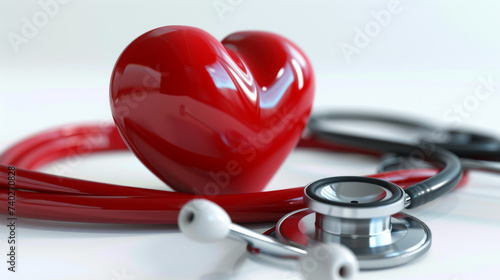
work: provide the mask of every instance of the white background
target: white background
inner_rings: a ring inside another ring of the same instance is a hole
[[[314,65],[317,79],[317,89],[314,109],[373,109],[424,117],[440,124],[474,127],[499,136],[500,80],[500,1],[402,1],[382,26],[374,21],[381,10],[389,11],[390,1],[258,1],[254,0],[162,1],[66,1],[53,6],[49,16],[38,1],[0,0],[0,151],[33,132],[68,123],[111,121],[108,97],[108,85],[113,65],[122,50],[135,38],[148,30],[165,25],[190,25],[204,29],[220,39],[232,32],[243,30],[265,30],[279,33],[293,40],[308,54]],[[9,273],[5,261],[7,232],[5,226],[0,227],[0,279],[258,279],[291,279],[292,271],[280,271],[245,260],[243,246],[232,241],[201,245],[185,240],[173,226],[123,226],[62,223],[23,219],[18,229],[19,249],[18,273]],[[360,279],[495,279],[499,272],[500,245],[497,241],[500,231],[500,177],[474,172],[468,186],[411,213],[428,223],[433,232],[433,245],[429,253],[416,263],[394,269],[362,272]],[[289,158],[270,184],[269,189],[297,186],[325,176],[373,173],[375,162],[364,157],[296,151]],[[137,186],[164,187],[131,154],[86,158],[72,170],[72,176]],[[23,34],[26,22],[37,23],[36,30]],[[362,43],[358,30],[367,29],[371,36]],[[347,56],[341,49],[348,44],[358,50]],[[272,225],[251,225],[260,232]],[[489,87],[484,87],[484,80],[490,81]],[[44,171],[54,172],[49,165]]]

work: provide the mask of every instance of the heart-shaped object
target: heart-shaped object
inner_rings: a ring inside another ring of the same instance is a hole
[[[266,32],[240,32],[231,34],[221,42],[201,29],[184,26],[166,26],[147,32],[136,39],[123,51],[115,66],[110,85],[112,114],[122,138],[139,159],[157,176],[177,191],[209,195],[250,192],[262,190],[297,143],[308,120],[314,96],[314,77],[311,65],[304,53],[293,43],[284,37]]]

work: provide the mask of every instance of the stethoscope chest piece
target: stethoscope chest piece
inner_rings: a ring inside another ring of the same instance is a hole
[[[373,269],[386,268],[401,265],[411,261],[421,256],[431,247],[431,233],[428,227],[420,220],[407,214],[399,212],[405,208],[405,193],[400,187],[389,182],[377,179],[364,177],[332,177],[313,182],[304,189],[304,201],[309,208],[296,211],[285,216],[278,222],[276,227],[265,233],[282,241],[298,247],[304,247],[316,242],[331,243],[340,243],[351,249],[357,258],[361,269]]]

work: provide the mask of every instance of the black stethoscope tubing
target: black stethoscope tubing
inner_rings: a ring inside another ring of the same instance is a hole
[[[479,133],[455,129],[442,129],[424,122],[418,121],[411,119],[387,115],[356,112],[329,112],[312,115],[308,127],[310,133],[319,138],[329,142],[340,143],[353,147],[361,147],[364,149],[385,153],[389,153],[393,156],[387,156],[379,167],[379,171],[384,171],[395,170],[399,166],[404,165],[402,161],[408,161],[401,157],[415,156],[416,151],[421,150],[432,150],[436,147],[447,150],[458,156],[464,169],[473,169],[491,172],[500,173],[500,164],[495,162],[500,160],[500,140],[491,136]],[[329,121],[364,121],[377,122],[382,124],[397,125],[412,129],[417,129],[441,135],[446,134],[449,136],[447,141],[438,142],[428,137],[423,137],[414,145],[388,140],[357,135],[350,134],[325,128],[321,123]]]
[[[408,147],[402,143],[388,140],[384,140],[367,137],[351,135],[337,131],[330,130],[326,130],[321,127],[321,122],[327,121],[344,120],[367,121],[404,126],[413,129],[422,129],[431,132],[441,133],[446,133],[450,135],[450,140],[442,143],[427,139],[420,139],[420,145],[433,144],[452,152],[461,158],[465,158],[494,161],[500,161],[500,141],[492,136],[464,130],[439,128],[435,126],[423,122],[397,116],[356,112],[331,112],[312,115],[309,124],[309,128],[313,134],[334,141],[361,146],[379,151],[405,153]]]
[[[323,129],[319,123],[324,120],[341,119],[351,119],[364,120],[364,115],[353,114],[327,113],[329,114],[315,115],[311,117],[308,127],[310,131],[314,136],[324,140],[360,147],[385,153],[390,152],[407,155],[413,155],[421,160],[434,164],[442,168],[441,172],[430,178],[405,189],[407,196],[405,208],[415,208],[439,197],[451,190],[460,181],[463,171],[461,163],[458,157],[454,154],[436,145],[412,145],[401,143],[356,136]],[[406,121],[378,116],[378,121],[388,122],[415,127],[422,128],[424,127],[417,122]],[[376,119],[370,116],[369,120]]]

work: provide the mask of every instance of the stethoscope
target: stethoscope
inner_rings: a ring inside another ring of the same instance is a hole
[[[451,152],[436,146],[431,150],[422,150],[415,146],[400,144],[400,152],[410,153],[419,149],[423,156],[422,159],[442,167],[441,171],[430,178],[403,189],[393,183],[375,178],[347,176],[325,178],[308,184],[304,189],[303,200],[307,208],[291,212],[280,219],[275,227],[261,235],[231,223],[229,216],[217,205],[207,200],[194,200],[186,204],[179,213],[178,222],[180,230],[191,239],[204,242],[218,240],[226,236],[248,243],[248,252],[253,257],[264,258],[268,262],[298,260],[302,273],[309,279],[355,279],[358,269],[379,269],[402,265],[418,258],[430,249],[431,241],[431,232],[425,223],[416,218],[400,211],[420,206],[441,196],[453,188],[461,181],[462,169],[459,158]],[[316,269],[308,269],[314,262]],[[318,250],[322,252],[318,258]]]
[[[249,243],[248,249],[250,256],[267,259],[277,257],[281,260],[301,260],[301,265],[306,269],[313,251],[324,251],[325,268],[346,279],[355,274],[358,268],[364,269],[383,268],[401,265],[421,256],[429,249],[431,242],[431,232],[423,222],[407,214],[401,213],[403,209],[417,207],[441,196],[463,181],[460,158],[438,145],[417,145],[393,143],[384,146],[374,140],[323,129],[319,123],[331,120],[335,115],[313,115],[308,128],[309,133],[298,146],[338,150],[357,151],[369,154],[381,154],[389,152],[412,156],[418,155],[420,162],[427,162],[442,168],[439,172],[435,169],[425,168],[391,171],[366,177],[334,177],[318,180],[305,187],[261,193],[226,195],[212,197],[127,187],[56,176],[30,170],[67,155],[69,150],[82,149],[88,139],[99,139],[101,146],[97,145],[87,153],[127,149],[113,124],[95,126],[71,126],[40,133],[13,146],[0,156],[0,162],[16,166],[17,189],[19,216],[44,219],[89,222],[116,223],[178,223],[181,229],[202,240],[210,239],[210,229],[215,227],[219,237],[228,235]],[[234,224],[227,226],[213,226],[199,222],[199,213],[212,213],[208,211],[198,211],[205,206],[211,209],[202,198],[221,205],[236,223],[266,221],[281,218],[275,227],[263,235],[259,235]],[[489,149],[480,159],[496,160],[493,156],[486,157],[495,145],[494,138],[474,134],[468,143],[474,148],[484,146]],[[6,185],[2,184],[1,200],[7,201]],[[9,169],[7,165],[2,165],[2,172],[5,176]],[[454,133],[463,139],[465,132]],[[187,224],[192,229],[186,231],[183,224]],[[336,115],[346,120],[348,115]],[[184,205],[184,210],[179,213],[180,205]],[[399,165],[386,165],[393,169]]]
[[[388,153],[383,158],[380,170],[396,170],[409,165],[401,159],[418,158],[421,166],[423,161],[443,167],[438,174],[403,190],[395,184],[375,178],[346,176],[326,178],[311,183],[305,187],[303,199],[308,208],[291,212],[280,219],[275,227],[261,235],[231,223],[230,219],[222,208],[206,200],[195,200],[185,205],[179,215],[178,221],[181,231],[191,239],[204,242],[218,240],[226,236],[248,243],[247,250],[250,257],[264,259],[266,263],[286,262],[294,259],[306,279],[355,279],[358,269],[379,269],[402,265],[419,258],[429,250],[432,238],[430,230],[423,221],[400,211],[422,205],[444,194],[458,183],[462,175],[462,162],[467,168],[498,172],[498,168],[495,164],[484,160],[498,160],[499,143],[495,138],[480,134],[457,130],[449,131],[439,131],[447,141],[433,142],[423,139],[414,145],[356,135],[324,128],[321,122],[336,121],[368,121],[395,125],[432,132],[436,129],[421,122],[375,114],[343,113],[316,114],[311,118],[308,128],[313,137],[347,145],[353,149],[358,148]]]

